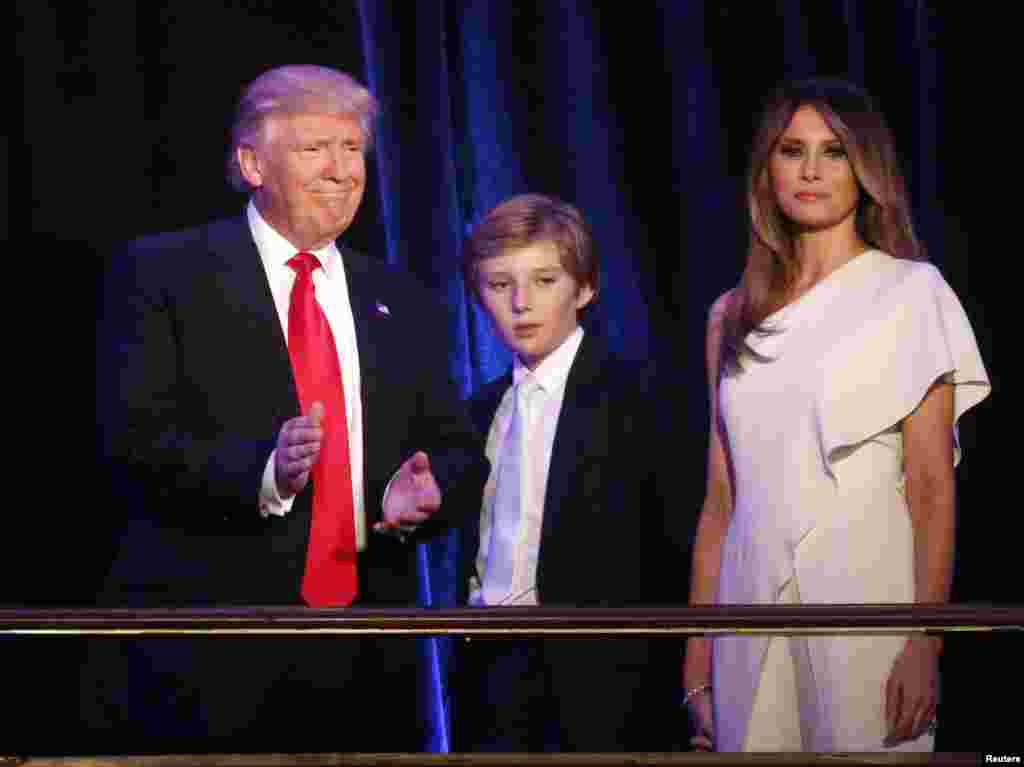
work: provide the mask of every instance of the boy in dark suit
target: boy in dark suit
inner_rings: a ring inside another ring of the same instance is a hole
[[[464,531],[462,588],[470,606],[541,605],[610,606],[685,603],[686,557],[670,519],[660,458],[671,430],[649,366],[631,365],[611,355],[598,337],[585,333],[578,320],[599,290],[599,265],[589,228],[575,207],[542,195],[520,195],[498,205],[472,231],[465,251],[464,270],[467,282],[515,357],[511,372],[483,387],[471,401],[471,414],[480,432],[488,435],[486,451],[492,467],[479,515],[470,517]],[[616,638],[607,640],[492,641],[465,643],[460,649],[456,737],[459,750],[520,751],[571,751],[668,750],[677,729],[672,702],[678,686],[678,643]]]

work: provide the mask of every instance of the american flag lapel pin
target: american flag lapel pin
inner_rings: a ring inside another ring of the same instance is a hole
[[[378,300],[375,304],[376,312],[380,315],[386,316],[390,316],[390,311],[388,307],[383,303]]]

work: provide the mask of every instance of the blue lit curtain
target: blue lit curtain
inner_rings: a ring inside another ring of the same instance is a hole
[[[706,390],[703,356],[705,317],[712,300],[737,280],[746,241],[743,173],[755,113],[770,88],[784,76],[840,75],[865,85],[877,95],[895,130],[912,186],[920,233],[942,268],[951,221],[942,208],[956,193],[936,158],[946,113],[943,60],[938,43],[950,36],[936,8],[925,2],[872,4],[843,0],[829,2],[723,3],[677,2],[596,4],[577,0],[537,0],[511,3],[480,0],[388,3],[360,2],[368,81],[385,106],[378,152],[389,258],[417,271],[449,305],[455,350],[451,370],[465,393],[506,370],[509,360],[461,282],[457,267],[463,232],[501,199],[527,190],[555,194],[578,205],[591,221],[602,257],[602,294],[592,325],[625,357],[656,356],[678,381],[678,390],[695,435],[706,430]],[[455,539],[451,536],[423,550],[424,604],[451,605]],[[698,437],[674,446],[692,476],[680,486],[683,513],[694,514],[701,498],[704,444]],[[445,705],[444,668],[450,649],[428,641],[434,706]],[[432,714],[436,735],[430,749],[446,749],[448,711],[438,707]],[[954,252],[949,278],[967,277]]]
[[[985,109],[973,91],[973,52],[940,2],[674,0],[618,3],[577,0],[344,0],[315,4],[267,0],[259,3],[190,4],[16,3],[15,40],[24,83],[21,122],[13,121],[8,142],[20,158],[9,167],[12,221],[32,238],[32,255],[60,268],[46,296],[66,316],[88,316],[96,305],[87,288],[108,245],[143,233],[181,228],[240,210],[245,200],[225,185],[222,170],[231,110],[242,84],[274,65],[303,62],[328,64],[353,72],[369,83],[384,106],[369,189],[348,241],[416,272],[451,310],[452,374],[466,395],[504,370],[510,360],[467,295],[456,268],[465,229],[502,198],[527,190],[555,194],[580,206],[592,223],[603,258],[603,292],[591,325],[625,356],[655,356],[675,380],[688,429],[670,448],[680,457],[679,513],[694,515],[702,499],[707,401],[703,353],[706,309],[739,275],[746,238],[742,177],[755,114],[764,95],[784,76],[816,74],[844,75],[869,87],[890,119],[911,185],[918,230],[971,316],[997,391],[960,430],[967,457],[959,469],[961,514],[954,599],[1021,602],[1019,580],[1006,575],[1018,547],[1013,536],[994,536],[983,492],[1006,481],[996,470],[993,406],[1002,399],[993,347],[995,274],[1003,275],[1003,257],[968,258],[966,196],[974,188],[980,125],[999,110]],[[87,603],[113,549],[113,533],[98,515],[62,515],[67,534],[49,543],[64,566],[29,583],[21,576],[3,579],[4,603]],[[975,707],[977,685],[998,675],[991,642],[983,655],[971,638],[946,644],[945,705],[954,724],[939,731],[947,750],[979,750],[971,731],[995,737],[1015,730],[992,723],[993,707]],[[421,549],[422,604],[445,607],[453,602],[455,539],[451,536]],[[424,641],[433,751],[448,749],[448,702],[443,684],[450,646]],[[88,455],[94,448],[86,394],[63,384],[58,395],[65,455]],[[77,322],[62,328],[63,351],[32,380],[68,381],[69,350],[89,345]],[[49,653],[31,668],[55,682],[76,675],[73,654]],[[77,712],[47,699],[46,710],[73,732]],[[91,477],[64,503],[50,498],[49,509],[79,509]],[[38,513],[33,542],[48,532],[51,516]],[[17,549],[36,552],[11,535]],[[48,401],[34,389],[30,402]]]

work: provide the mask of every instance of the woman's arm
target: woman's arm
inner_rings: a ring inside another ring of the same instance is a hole
[[[690,604],[710,604],[716,601],[721,561],[722,545],[731,516],[733,495],[723,427],[720,421],[717,391],[722,319],[728,299],[728,292],[716,301],[709,313],[706,348],[709,394],[710,428],[706,495],[699,517],[694,545],[691,577]],[[683,687],[688,691],[700,688],[711,683],[711,640],[704,637],[693,637],[688,640],[683,669]],[[690,699],[688,707],[696,732],[692,742],[696,749],[711,750],[713,737],[710,695],[699,692]]]
[[[913,531],[914,551],[915,602],[942,603],[949,600],[953,568],[955,521],[955,494],[953,429],[954,403],[952,385],[936,382],[913,412],[904,419],[902,426],[906,496]],[[932,721],[937,700],[938,660],[942,638],[919,634],[910,637],[894,664],[886,686],[886,717],[889,724],[889,741],[894,742],[920,736]]]
[[[954,401],[952,384],[936,383],[917,407],[903,422],[904,475],[906,482],[906,494],[914,537],[915,601],[927,603],[945,602],[949,599],[953,566],[955,519],[955,496],[953,426]]]

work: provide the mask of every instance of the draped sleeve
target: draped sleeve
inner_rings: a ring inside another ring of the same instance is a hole
[[[942,380],[954,385],[954,408],[955,464],[962,456],[955,427],[964,413],[988,396],[991,387],[970,322],[958,298],[937,269],[930,264],[892,259],[863,296],[865,316],[870,318],[837,342],[819,368],[822,372],[815,399],[815,412],[821,456],[827,472],[837,479],[836,464],[866,442],[892,433],[907,415],[913,412],[936,381]]]

